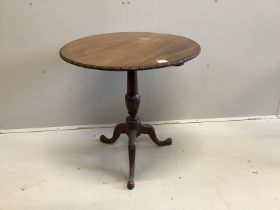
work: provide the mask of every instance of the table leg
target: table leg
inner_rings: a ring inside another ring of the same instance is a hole
[[[130,190],[134,188],[134,180],[135,162],[135,155],[136,151],[135,149],[136,145],[135,144],[136,134],[136,130],[130,130],[129,132],[128,155],[129,153],[129,179],[127,184],[127,188]]]
[[[172,144],[172,140],[173,139],[169,138],[163,141],[160,141],[157,137],[154,129],[151,125],[145,124],[141,124],[141,133],[144,134],[148,134],[154,143],[158,145],[159,146],[165,146],[170,145]]]
[[[100,141],[103,143],[109,144],[113,144],[120,136],[122,134],[128,134],[127,124],[125,123],[121,123],[117,125],[116,125],[114,130],[112,138],[108,138],[103,135],[100,136]]]

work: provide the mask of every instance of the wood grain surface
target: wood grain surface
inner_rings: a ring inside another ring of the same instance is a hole
[[[182,65],[187,61],[197,56],[200,52],[200,48],[199,44],[192,40],[184,37],[169,34],[165,34],[145,32],[120,32],[118,33],[100,34],[78,39],[67,44],[61,48],[60,53],[61,58],[67,62],[75,65],[87,68],[103,70],[119,71],[144,70],[167,67],[168,66],[177,66]]]

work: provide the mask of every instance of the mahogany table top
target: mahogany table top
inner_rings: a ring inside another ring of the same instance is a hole
[[[123,71],[144,70],[160,68],[171,66],[178,66],[195,57],[200,53],[200,48],[199,44],[192,40],[184,37],[169,34],[165,34],[145,32],[120,32],[118,33],[100,34],[82,38],[71,42],[61,48],[60,53],[61,58],[67,62],[82,67],[94,69],[116,71]]]

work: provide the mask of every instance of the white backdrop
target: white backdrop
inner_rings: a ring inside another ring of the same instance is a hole
[[[148,31],[177,34],[189,37],[200,43],[202,50],[200,56],[181,67],[172,67],[161,70],[145,71],[139,73],[139,88],[141,96],[140,115],[144,121],[152,121],[197,118],[210,118],[275,114],[280,96],[280,0],[234,0],[133,0],[125,1],[109,0],[47,0],[0,0],[0,129],[57,126],[102,123],[111,123],[123,121],[126,115],[124,96],[126,89],[126,74],[122,72],[104,72],[79,68],[66,63],[59,58],[58,51],[66,42],[85,36],[101,33],[124,31]]]

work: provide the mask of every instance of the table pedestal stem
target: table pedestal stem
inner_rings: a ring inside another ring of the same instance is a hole
[[[146,124],[140,124],[140,118],[137,117],[137,113],[139,108],[140,102],[140,95],[138,95],[138,90],[137,71],[127,71],[127,93],[125,97],[126,105],[129,114],[126,119],[126,123],[121,123],[117,125],[114,130],[112,138],[106,138],[103,134],[100,138],[100,141],[107,144],[112,144],[118,139],[121,134],[126,134],[129,138],[128,146],[129,162],[130,169],[129,172],[129,179],[126,187],[130,190],[134,188],[134,180],[135,158],[135,154],[136,150],[135,141],[138,136],[142,134],[148,134],[154,143],[160,146],[164,146],[173,144],[172,143],[171,137],[161,142],[156,136],[154,128],[150,125]]]

